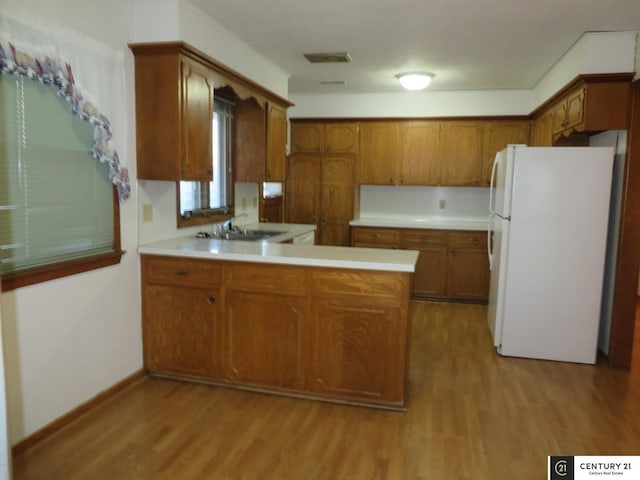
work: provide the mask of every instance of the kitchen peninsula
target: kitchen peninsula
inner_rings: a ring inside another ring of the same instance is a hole
[[[411,289],[418,251],[285,244],[264,241],[252,242],[183,238],[141,245],[143,327],[145,368],[152,374],[272,393],[393,409],[405,409],[406,393]]]

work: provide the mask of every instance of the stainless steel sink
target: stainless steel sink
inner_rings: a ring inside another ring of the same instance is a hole
[[[239,229],[235,230],[209,233],[201,232],[196,235],[197,238],[207,238],[224,240],[247,241],[257,241],[264,240],[271,237],[285,233],[281,231],[255,230],[249,229],[243,230]]]

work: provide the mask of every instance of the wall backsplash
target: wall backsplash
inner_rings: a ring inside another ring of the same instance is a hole
[[[178,229],[176,218],[177,207],[176,202],[176,183],[165,181],[137,181],[139,205],[138,212],[139,244],[193,235],[202,230],[206,231],[210,230],[211,226],[200,226]],[[246,216],[239,216],[234,223],[240,225],[258,222],[258,197],[259,191],[257,183],[236,183],[234,203],[236,216],[246,212]],[[144,205],[151,205],[151,220],[143,219]]]
[[[360,197],[360,218],[386,217],[390,216],[417,219],[433,217],[442,217],[465,219],[488,219],[489,189],[476,187],[438,187],[376,186],[361,186]],[[441,201],[444,201],[444,208],[440,208]]]

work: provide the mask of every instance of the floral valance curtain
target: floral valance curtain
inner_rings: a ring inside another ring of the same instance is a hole
[[[128,199],[131,190],[127,168],[121,163],[115,144],[126,145],[126,107],[124,87],[124,62],[122,53],[92,39],[79,34],[44,25],[38,21],[23,18],[11,12],[1,11],[0,16],[0,73],[10,75],[21,75],[49,86],[70,104],[70,113],[94,125],[94,139],[90,154],[97,160],[109,166],[109,177],[117,188],[120,200]],[[120,127],[116,132],[109,119],[115,119]]]

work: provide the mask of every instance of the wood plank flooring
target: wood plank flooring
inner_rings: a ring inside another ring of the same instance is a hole
[[[640,372],[627,373],[594,366],[501,357],[491,348],[484,306],[415,301],[413,305],[409,409],[402,413],[300,400],[151,378],[136,384],[14,460],[14,479],[80,480],[156,479],[327,479],[522,480],[546,478],[547,455],[640,455]]]

